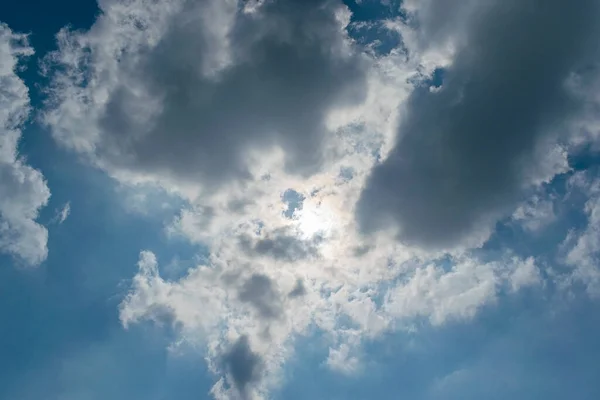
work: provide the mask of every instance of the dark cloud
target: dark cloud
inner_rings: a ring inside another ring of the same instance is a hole
[[[253,352],[250,346],[249,341],[247,336],[241,336],[223,356],[223,363],[235,387],[243,398],[247,398],[248,388],[254,383],[258,382],[261,378],[263,367],[263,361],[258,353]]]
[[[504,0],[482,3],[467,21],[465,41],[457,50],[454,63],[445,73],[442,89],[434,93],[425,87],[417,88],[409,99],[405,115],[399,128],[397,144],[385,161],[374,169],[358,204],[357,218],[363,230],[367,232],[391,225],[400,228],[400,239],[428,248],[442,248],[456,245],[501,214],[515,202],[526,182],[524,176],[536,166],[535,147],[550,129],[557,129],[576,113],[579,105],[564,87],[570,73],[586,63],[598,34],[599,1],[583,0],[567,4],[558,0]]]
[[[290,292],[288,295],[291,298],[295,298],[304,296],[306,293],[306,289],[302,280],[298,279],[295,286],[294,287]]]
[[[125,52],[122,63],[125,78],[119,87],[112,91],[100,118],[101,142],[97,149],[104,162],[122,169],[165,176],[175,179],[217,185],[231,179],[248,177],[247,151],[278,145],[285,149],[285,165],[289,172],[304,175],[314,173],[321,163],[323,142],[328,132],[324,121],[331,108],[359,102],[364,96],[366,67],[361,57],[344,49],[344,34],[336,17],[336,11],[343,5],[339,0],[273,0],[264,2],[255,13],[238,12],[228,39],[232,62],[215,74],[204,74],[203,69],[214,52],[215,40],[206,30],[206,17],[211,1],[189,2],[182,13],[173,19],[167,32],[157,46],[130,57]],[[134,91],[140,87],[145,89],[148,98],[161,103],[156,112],[148,118],[139,118],[144,101]]]
[[[243,250],[256,255],[267,256],[277,260],[292,262],[312,258],[319,257],[318,244],[321,239],[318,236],[307,240],[299,238],[286,229],[276,229],[267,236],[258,240],[254,241],[248,236],[242,236],[240,239],[240,244]]]
[[[243,283],[239,290],[238,297],[240,301],[250,304],[256,310],[260,317],[269,320],[276,319],[280,317],[283,311],[282,300],[278,291],[274,286],[270,278],[261,274],[253,274],[248,280]]]

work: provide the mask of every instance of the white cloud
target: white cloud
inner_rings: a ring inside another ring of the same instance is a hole
[[[514,212],[512,216],[512,219],[520,224],[525,229],[531,232],[537,232],[556,220],[556,216],[554,212],[553,203],[551,198],[543,198],[537,195],[536,195],[518,207]]]
[[[48,234],[46,228],[36,222],[40,208],[46,205],[50,196],[50,192],[41,173],[27,164],[25,158],[17,151],[21,137],[21,130],[29,115],[30,110],[28,89],[16,73],[19,69],[19,60],[33,54],[33,49],[28,45],[27,36],[12,32],[7,25],[0,22],[0,190],[0,252],[9,254],[29,265],[36,265],[47,259],[47,240]]]
[[[541,282],[533,259],[521,260],[517,258],[509,258],[505,260],[483,264],[474,259],[464,257],[439,265],[433,263],[416,269],[407,281],[399,285],[388,293],[385,307],[388,312],[402,321],[410,321],[410,318],[421,317],[428,318],[433,325],[439,325],[449,320],[471,319],[481,307],[496,301],[496,296],[503,286],[509,285],[513,291],[525,286],[537,285]]]
[[[341,373],[351,375],[357,373],[361,367],[360,361],[357,356],[352,354],[353,350],[350,346],[344,343],[338,349],[334,348],[329,348],[329,354],[326,361],[327,366],[332,369]]]
[[[55,215],[52,220],[52,223],[60,224],[64,223],[69,216],[71,211],[71,207],[70,202],[68,202],[64,204],[64,205],[61,209],[57,210]]]
[[[596,180],[589,182],[584,175],[577,175],[574,180],[583,185],[589,197],[585,205],[585,211],[588,219],[586,228],[580,233],[572,232],[563,245],[567,247],[567,253],[564,261],[574,269],[569,279],[574,281],[579,282],[585,286],[589,294],[594,297],[600,297],[600,183]]]

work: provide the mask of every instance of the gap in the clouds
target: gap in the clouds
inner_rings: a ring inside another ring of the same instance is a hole
[[[444,78],[446,73],[446,69],[445,68],[437,67],[439,68],[435,68],[431,76],[428,80],[425,80],[425,83],[429,85],[431,89],[438,89],[442,87],[443,86]]]
[[[345,0],[344,2],[352,14],[348,31],[349,35],[361,45],[368,47],[378,55],[388,54],[394,49],[398,47],[402,44],[402,39],[399,33],[386,28],[381,23],[386,20],[392,20],[403,16],[400,9],[401,1],[393,0],[388,1],[370,0],[359,1],[353,0]]]
[[[343,0],[344,3],[352,13],[352,22],[367,21],[378,21],[384,19],[389,19],[399,17],[402,0],[383,0],[385,1],[377,0]]]
[[[20,0],[18,1],[0,1],[0,20],[8,25],[14,32],[29,33],[30,45],[35,49],[35,54],[25,63],[26,69],[19,74],[30,89],[30,96],[34,107],[40,107],[43,96],[40,89],[46,81],[39,73],[39,62],[46,55],[57,48],[55,35],[64,27],[68,26],[72,29],[86,29],[90,27],[100,13],[96,0]]]
[[[591,169],[598,169],[600,166],[600,149],[590,143],[584,146],[573,153],[569,154],[568,159],[569,165],[573,170],[578,171],[583,171]]]
[[[305,197],[300,193],[290,188],[285,191],[281,197],[283,202],[288,208],[282,213],[286,218],[291,219],[296,211],[297,210],[302,210],[303,204]]]
[[[554,265],[557,258],[562,250],[561,245],[570,231],[580,231],[587,226],[587,216],[583,210],[588,196],[579,189],[570,187],[569,180],[576,171],[587,171],[596,176],[600,169],[592,165],[589,160],[584,163],[580,162],[580,168],[575,167],[578,161],[570,160],[572,171],[555,176],[549,183],[543,184],[536,195],[552,203],[553,218],[538,229],[528,230],[523,225],[509,217],[498,222],[491,236],[481,249],[473,251],[476,255],[487,261],[500,258],[509,249],[513,254],[524,258],[532,256],[543,263]]]
[[[341,167],[338,176],[339,180],[345,183],[351,181],[354,177],[356,172],[354,168],[352,167]]]

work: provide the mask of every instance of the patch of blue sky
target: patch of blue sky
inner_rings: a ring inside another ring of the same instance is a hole
[[[402,38],[397,32],[384,28],[381,21],[402,17],[400,10],[401,1],[393,0],[385,2],[374,0],[366,0],[362,1],[350,0],[343,1],[352,13],[351,22],[348,28],[349,33],[359,44],[370,47],[377,54],[387,54],[398,47],[402,42]]]
[[[287,208],[283,213],[286,218],[292,218],[296,210],[302,210],[303,203],[305,199],[304,196],[293,189],[288,189],[283,193],[282,198],[282,203],[286,204]]]

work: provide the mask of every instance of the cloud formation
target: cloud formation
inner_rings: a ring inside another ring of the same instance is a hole
[[[167,3],[106,1],[100,4],[103,14],[88,33],[62,31],[59,35],[59,51],[47,60],[53,80],[45,119],[59,143],[83,153],[113,174],[130,175],[214,187],[234,180],[251,178],[256,157],[265,158],[282,150],[286,171],[304,176],[315,173],[324,160],[324,150],[331,132],[326,123],[330,111],[359,103],[365,95],[367,61],[354,47],[344,30],[344,6],[333,0],[289,1],[268,1],[252,6],[252,2],[206,0],[195,2],[179,0]]]
[[[442,87],[433,91],[426,85],[416,88],[407,101],[398,131],[397,144],[384,161],[373,170],[358,205],[358,219],[364,231],[369,232],[384,228],[398,228],[400,240],[430,249],[446,249],[463,243],[476,244],[485,240],[497,219],[510,211],[525,189],[564,170],[565,161],[557,160],[555,169],[543,170],[548,164],[547,155],[540,155],[540,147],[548,146],[547,138],[568,128],[568,122],[581,108],[577,97],[567,89],[567,80],[597,55],[595,41],[598,31],[598,2],[586,0],[566,9],[561,1],[486,1],[467,7],[461,25],[449,27],[464,33],[452,43],[455,49],[450,66],[446,66]],[[437,18],[425,18],[423,31],[429,44],[434,46],[439,37],[427,29],[437,30],[441,27],[429,27]],[[447,2],[431,1],[426,15],[438,15],[437,8],[448,9]]]
[[[36,222],[40,209],[47,204],[50,194],[42,173],[28,165],[23,155],[19,154],[18,147],[22,136],[21,130],[29,115],[30,109],[28,89],[24,83],[17,75],[20,60],[33,54],[33,49],[29,47],[26,35],[15,33],[5,24],[0,22],[0,96],[0,252],[12,255],[27,265],[34,266],[39,264],[47,258],[47,245],[48,233],[45,227]]]
[[[247,336],[241,336],[223,356],[223,363],[235,387],[242,398],[246,399],[248,395],[248,386],[259,380],[262,366],[260,356],[251,350]]]
[[[201,246],[199,264],[177,279],[165,279],[153,252],[141,251],[138,269],[119,311],[124,327],[145,320],[174,325],[180,341],[205,350],[209,367],[217,379],[211,393],[218,399],[265,399],[281,382],[282,365],[293,356],[295,339],[317,331],[327,338],[330,350],[323,365],[348,374],[362,371],[358,350],[363,342],[397,330],[412,330],[419,321],[438,327],[450,321],[468,321],[506,294],[544,283],[538,260],[507,250],[491,256],[471,249],[487,239],[492,226],[503,214],[523,221],[543,218],[553,210],[544,198],[514,212],[526,190],[567,169],[567,149],[556,146],[558,133],[577,114],[580,103],[568,82],[589,52],[596,12],[595,1],[585,0],[576,8],[566,10],[554,0],[446,2],[434,0],[404,2],[410,18],[381,24],[402,34],[402,45],[383,55],[357,46],[347,32],[349,13],[341,0],[183,1],[162,2],[105,0],[99,3],[103,12],[89,31],[60,31],[59,50],[45,60],[51,83],[44,119],[57,142],[78,153],[122,182],[150,181],[183,198],[184,207],[166,230]],[[398,229],[400,240],[382,229]]]

